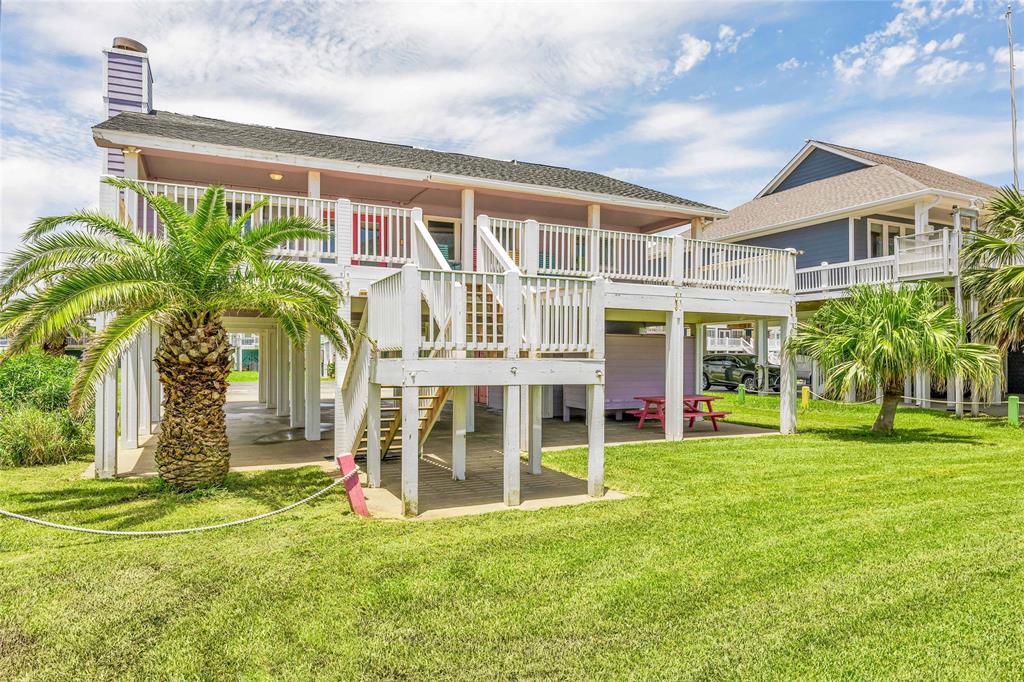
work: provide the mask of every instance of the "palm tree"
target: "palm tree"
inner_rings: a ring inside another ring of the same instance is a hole
[[[828,389],[832,394],[841,395],[853,388],[873,393],[879,385],[883,394],[881,409],[871,431],[892,434],[896,409],[902,395],[905,378],[917,370],[929,371],[942,378],[954,374],[972,380],[976,391],[990,388],[1001,367],[997,349],[991,345],[964,342],[964,328],[946,291],[935,284],[925,282],[896,288],[859,285],[850,288],[848,298],[829,300],[808,321],[799,323],[789,343],[789,351],[811,357],[825,369]]]
[[[107,184],[139,194],[156,213],[164,229],[160,238],[139,233],[128,223],[96,211],[82,210],[69,215],[39,218],[24,235],[25,245],[10,258],[3,270],[0,291],[0,333],[11,337],[11,355],[27,350],[74,327],[83,319],[110,313],[114,318],[90,338],[73,386],[72,408],[82,413],[87,408],[96,382],[150,325],[160,325],[160,340],[154,356],[164,391],[163,418],[155,457],[161,477],[176,489],[189,490],[222,482],[228,469],[229,457],[224,408],[232,351],[222,319],[226,311],[248,310],[276,320],[294,345],[302,345],[309,334],[324,334],[340,349],[349,348],[355,331],[337,315],[342,290],[317,264],[275,260],[270,251],[288,240],[320,240],[328,236],[319,220],[309,217],[293,217],[247,226],[266,203],[258,202],[232,222],[228,217],[223,188],[216,185],[206,190],[191,214],[167,197],[154,195],[136,181],[108,177]]]
[[[981,313],[972,325],[972,330],[978,338],[994,343],[1004,350],[1024,343],[1024,197],[1016,188],[1002,188],[987,204],[985,218],[981,231],[970,235],[962,253],[964,271],[963,278],[965,292],[978,300]]]

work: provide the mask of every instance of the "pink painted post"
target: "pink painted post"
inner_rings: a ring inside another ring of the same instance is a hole
[[[345,482],[345,487],[346,491],[352,511],[356,514],[365,517],[369,517],[369,513],[360,481],[358,475],[354,475]],[[354,456],[350,453],[336,455],[336,460],[342,475],[347,475],[356,470],[356,466]]]

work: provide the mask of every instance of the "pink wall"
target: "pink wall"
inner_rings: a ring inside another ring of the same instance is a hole
[[[640,395],[663,395],[665,384],[665,335],[608,334],[605,338],[606,367],[605,372],[605,409],[611,411],[640,408],[641,404],[634,397]],[[684,341],[684,393],[694,393],[694,373],[695,369],[693,337],[686,337]],[[586,387],[581,385],[564,386],[564,408],[585,409],[586,401]]]

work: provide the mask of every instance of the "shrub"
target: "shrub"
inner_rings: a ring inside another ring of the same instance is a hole
[[[60,410],[68,407],[73,378],[78,366],[78,360],[68,356],[51,356],[40,350],[34,350],[4,359],[0,364],[0,404],[6,404],[13,407],[27,404],[44,411]]]
[[[19,466],[60,463],[87,454],[91,448],[91,439],[83,425],[74,419],[66,409],[47,412],[31,405],[21,405],[0,413],[0,466]]]

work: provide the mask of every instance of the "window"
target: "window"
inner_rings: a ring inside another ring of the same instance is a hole
[[[868,222],[868,258],[874,258],[895,255],[896,239],[901,236],[908,236],[914,234],[914,225],[877,221],[873,220]]]

